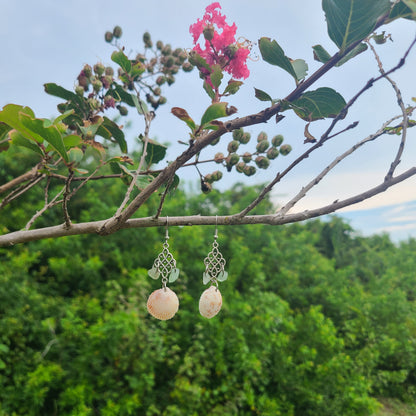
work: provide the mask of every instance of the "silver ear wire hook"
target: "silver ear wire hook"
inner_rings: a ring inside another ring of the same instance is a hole
[[[166,218],[166,227],[165,236],[166,242],[169,238],[168,229],[169,224],[168,223],[169,219],[168,221],[168,215]]]
[[[216,214],[216,218],[215,231],[214,238],[215,240],[218,238],[218,234],[217,227],[218,223],[217,219],[218,221],[217,217],[218,217]]]

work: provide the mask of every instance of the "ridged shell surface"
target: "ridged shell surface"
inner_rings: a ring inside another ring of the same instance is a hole
[[[154,317],[160,320],[166,320],[170,319],[175,315],[178,310],[179,306],[179,301],[177,295],[170,289],[166,287],[166,288],[159,289],[152,292],[148,299],[147,304],[147,308],[149,313]]]
[[[209,319],[215,316],[221,310],[222,304],[222,297],[220,292],[217,287],[213,286],[205,290],[202,294],[199,301],[199,310],[201,315]]]

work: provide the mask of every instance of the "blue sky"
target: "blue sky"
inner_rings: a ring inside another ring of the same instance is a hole
[[[192,48],[189,25],[202,16],[204,9],[210,2],[204,1],[179,0],[175,2],[160,0],[149,2],[120,0],[116,2],[101,0],[59,2],[55,0],[22,0],[14,2],[1,0],[0,33],[2,73],[0,79],[0,107],[10,102],[30,106],[39,117],[55,116],[58,100],[43,93],[44,82],[55,82],[71,89],[78,73],[85,63],[94,64],[98,62],[109,64],[112,49],[103,39],[104,32],[113,28],[116,24],[122,26],[124,33],[122,40],[128,53],[139,52],[142,46],[141,37],[144,31],[150,31],[154,40],[161,39],[177,47]],[[313,60],[311,46],[321,44],[333,54],[337,49],[327,36],[324,16],[318,0],[270,0],[256,2],[245,0],[225,0],[220,2],[229,22],[236,22],[239,35],[255,42],[263,35],[276,39],[289,57],[306,59],[310,74],[321,65]],[[273,198],[277,204],[283,203],[308,182],[339,154],[379,128],[382,122],[400,112],[392,90],[384,80],[365,93],[340,126],[345,127],[353,121],[360,120],[359,127],[337,139],[311,157],[300,167],[288,176],[286,181],[275,188]],[[397,149],[399,137],[389,136],[368,146],[338,166],[295,210],[311,209],[362,191],[381,182]],[[364,234],[387,231],[397,240],[416,235],[416,179],[413,178],[375,198],[344,210],[341,214],[350,220],[352,225]],[[171,160],[182,149],[176,141],[186,139],[188,134],[184,125],[170,114],[170,107],[177,106],[184,108],[197,119],[209,104],[209,99],[202,90],[200,79],[195,71],[180,78],[167,92],[168,102],[156,117],[151,133],[158,141],[171,143],[168,155]],[[284,97],[294,88],[293,80],[285,72],[260,61],[251,61],[249,65],[251,75],[238,95],[228,101],[239,109],[238,116],[260,111],[265,105],[253,97],[253,86],[262,89],[277,98]],[[286,142],[292,144],[293,152],[286,158],[279,157],[268,171],[263,171],[249,179],[247,183],[262,183],[271,179],[298,155],[306,149],[303,140],[304,123],[288,113],[284,121],[277,126],[272,122],[248,129],[254,136],[262,130],[270,135],[283,134]],[[314,87],[325,86],[334,88],[348,100],[371,77],[378,75],[376,63],[369,52],[330,73]],[[395,42],[388,42],[378,50],[388,69],[396,64],[415,35],[415,23],[402,20],[386,28]],[[408,105],[416,94],[413,72],[416,65],[416,54],[413,50],[404,68],[392,76],[403,89],[404,100]],[[416,154],[416,132],[410,130],[405,154],[399,167],[398,174],[413,165]],[[311,124],[311,133],[318,136],[328,126],[328,122],[322,121]],[[224,188],[244,178],[234,173],[223,180],[220,186]],[[127,133],[131,145],[141,128],[139,119]],[[183,178],[188,178],[196,172],[184,170]],[[218,168],[205,168],[204,174]],[[224,139],[224,149],[230,139]]]

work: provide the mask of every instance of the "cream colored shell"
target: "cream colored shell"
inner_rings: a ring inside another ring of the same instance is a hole
[[[199,303],[199,310],[202,316],[210,319],[216,315],[220,311],[222,304],[222,297],[220,292],[217,287],[211,286],[203,292],[200,298]]]
[[[160,320],[166,320],[170,319],[175,315],[178,310],[179,306],[179,301],[177,295],[170,289],[167,287],[165,288],[159,289],[152,292],[148,299],[147,304],[147,308],[149,313],[154,317]]]

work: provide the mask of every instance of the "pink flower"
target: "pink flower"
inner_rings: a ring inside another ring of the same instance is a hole
[[[237,42],[235,38],[237,28],[234,22],[231,26],[226,23],[226,16],[222,15],[220,11],[221,7],[217,1],[206,7],[204,16],[195,23],[190,26],[190,32],[193,36],[194,46],[193,50],[203,57],[209,65],[219,64],[226,71],[236,78],[248,78],[249,72],[246,63],[250,51],[246,45]],[[204,39],[203,48],[198,42],[202,34]]]

